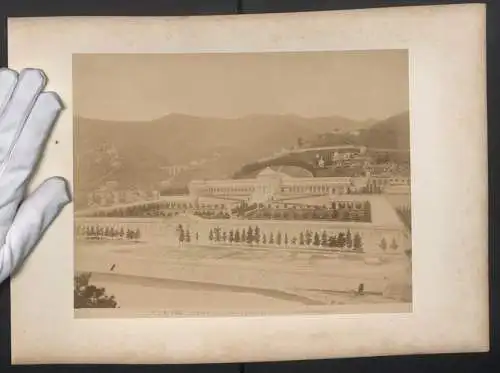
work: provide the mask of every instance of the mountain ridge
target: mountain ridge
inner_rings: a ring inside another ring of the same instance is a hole
[[[173,113],[151,121],[114,121],[74,117],[75,133],[75,153],[77,160],[77,181],[75,197],[82,197],[107,181],[116,181],[121,187],[158,188],[164,182],[184,183],[191,178],[221,178],[230,176],[242,165],[273,154],[281,150],[296,147],[299,139],[305,142],[313,143],[323,135],[325,141],[347,141],[380,145],[376,147],[409,147],[409,113],[405,112],[374,123],[370,121],[357,121],[338,116],[309,118],[292,115],[268,115],[256,114],[235,119],[229,118],[207,118]],[[171,175],[173,167],[185,167],[185,177]],[[360,134],[351,135],[353,131]]]

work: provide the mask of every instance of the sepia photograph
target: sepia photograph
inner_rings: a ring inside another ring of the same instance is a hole
[[[335,312],[337,306],[350,306],[351,312],[371,312],[372,305],[383,304],[386,311],[411,310],[411,198],[409,116],[408,54],[406,50],[280,53],[143,54],[82,54],[73,56],[75,169],[75,253],[74,306],[82,318],[90,308],[118,308],[146,314],[261,314],[307,312]]]
[[[15,70],[38,65],[49,78],[47,89],[64,97],[64,108],[32,183],[33,188],[54,175],[66,178],[71,186],[72,202],[44,234],[39,245],[11,283],[11,338],[12,364],[181,364],[250,362],[489,351],[488,218],[485,5],[471,4],[282,14],[193,17],[95,17],[15,18],[9,20],[9,65]]]

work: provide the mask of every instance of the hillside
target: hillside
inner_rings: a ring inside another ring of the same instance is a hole
[[[405,112],[386,119],[375,124],[369,128],[362,130],[360,134],[360,142],[366,146],[372,148],[383,148],[409,150],[410,148],[410,119],[409,112]]]
[[[382,148],[406,150],[410,148],[410,139],[409,112],[405,112],[375,123],[368,127],[359,129],[357,134],[343,133],[328,133],[318,135],[315,139],[309,141],[306,145],[314,147],[319,146],[330,146],[351,144],[354,145],[363,145],[372,148]]]
[[[269,156],[278,151],[296,146],[299,138],[304,144],[316,142],[320,135],[329,139],[331,135],[343,141],[350,136],[341,133],[347,131],[359,130],[360,135],[354,137],[359,141],[386,147],[404,146],[404,115],[372,125],[373,121],[358,122],[341,117],[305,118],[289,115],[276,116],[268,115],[254,115],[236,119],[204,118],[176,114],[172,114],[149,122],[120,122],[106,121],[75,117],[76,193],[77,204],[83,203],[87,192],[94,190],[107,181],[116,181],[121,187],[158,188],[162,185],[182,186],[194,178],[221,178],[230,176],[243,165],[263,157]],[[173,166],[184,166],[184,171],[174,176],[168,170]]]

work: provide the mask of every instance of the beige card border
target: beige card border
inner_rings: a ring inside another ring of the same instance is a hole
[[[72,102],[71,53],[173,53],[396,49],[410,49],[413,236],[413,313],[310,315],[251,317],[110,319],[74,319],[72,306],[73,242],[72,208],[67,208],[48,232],[33,255],[12,283],[12,363],[184,363],[282,360],[423,353],[487,351],[489,347],[487,239],[487,167],[485,91],[485,5],[472,5],[393,8],[372,10],[291,14],[163,18],[58,18],[9,20],[9,60],[11,68],[37,67],[45,70],[50,80],[49,88],[63,96],[67,108],[58,124],[34,183],[54,174],[72,179]]]

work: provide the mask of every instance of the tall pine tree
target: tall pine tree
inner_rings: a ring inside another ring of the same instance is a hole
[[[313,236],[311,231],[309,230],[307,230],[305,236],[305,241],[307,242],[305,242],[309,247],[313,242]]]
[[[321,236],[321,246],[326,247],[328,246],[328,236],[326,232],[327,231],[323,231],[323,232]]]
[[[254,242],[257,244],[259,244],[261,239],[261,234],[260,229],[257,225],[254,230]]]
[[[333,233],[329,238],[328,242],[328,246],[331,248],[337,247],[336,246],[337,244],[336,237]]]
[[[319,246],[321,242],[319,233],[317,232],[315,232],[314,237],[314,242],[313,242],[315,246]]]
[[[180,243],[182,244],[185,240],[186,236],[185,238],[185,232],[183,227],[181,226],[180,226],[178,234],[178,238],[179,242]]]
[[[353,244],[355,251],[360,252],[364,251],[363,250],[363,247],[362,238],[360,234],[358,233],[357,232],[354,236]]]
[[[387,242],[385,238],[386,237],[383,237],[380,242],[379,246],[384,252],[387,248]]]
[[[391,244],[391,246],[390,246],[392,250],[397,250],[398,246],[397,242],[396,242],[395,238],[393,238]]]
[[[346,237],[346,247],[350,249],[351,247],[352,249],[353,244],[351,231],[348,229]]]
[[[249,244],[252,244],[254,239],[253,232],[253,230],[251,226],[249,226],[247,232],[246,242]]]
[[[337,235],[337,247],[341,248],[341,249],[345,247],[346,241],[345,233],[341,232]]]

